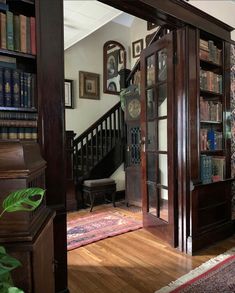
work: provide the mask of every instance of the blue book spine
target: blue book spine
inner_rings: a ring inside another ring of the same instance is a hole
[[[24,72],[24,91],[23,89],[24,95],[24,107],[26,107],[27,109],[28,105],[28,73]]]
[[[32,93],[31,95],[32,87],[32,75],[33,74],[29,73],[27,75],[27,91],[28,99],[27,97],[28,101],[28,108],[31,108],[32,106]]]
[[[209,150],[215,150],[215,134],[214,129],[213,131],[212,129],[208,131],[207,135],[209,146]]]
[[[3,83],[4,85],[3,80],[3,68],[0,68],[0,106],[4,106],[4,92],[3,90],[4,88]]]
[[[12,75],[12,83],[13,99],[13,106],[16,107],[20,107],[20,101],[21,103],[20,98],[20,74],[18,70],[13,70]]]
[[[1,61],[0,62],[0,67],[8,68],[15,69],[16,69],[16,63]]]
[[[24,103],[24,72],[21,72],[20,75],[20,107],[24,107],[25,106]]]
[[[12,88],[11,84],[12,80],[11,75],[11,70],[7,68],[4,68],[3,74],[4,84],[4,97],[5,103],[4,103],[6,107],[11,107],[12,105]]]

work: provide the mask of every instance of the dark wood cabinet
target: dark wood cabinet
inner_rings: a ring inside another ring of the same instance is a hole
[[[34,80],[30,89],[33,96],[30,103],[16,106],[13,95],[8,105],[0,105],[0,198],[1,202],[9,192],[22,188],[38,186],[46,189],[46,196],[44,201],[38,209],[30,213],[19,212],[12,214],[5,214],[0,223],[0,241],[2,245],[6,246],[7,250],[21,260],[22,266],[14,272],[13,278],[17,286],[27,292],[57,292],[67,290],[67,261],[66,238],[65,187],[64,110],[63,25],[63,1],[32,0],[6,0],[6,8],[16,16],[23,15],[27,17],[26,22],[31,18],[35,19],[36,54],[30,48],[27,52],[16,47],[12,49],[0,48],[0,56],[11,58],[15,67],[12,72],[17,71],[23,77],[25,72],[31,74],[28,76]],[[26,34],[27,46],[30,40]]]
[[[230,97],[229,93],[230,83],[228,70],[229,66],[230,54],[229,50],[230,44],[224,40],[214,35],[207,33],[196,28],[187,28],[178,33],[178,39],[183,38],[185,43],[180,43],[183,47],[183,55],[188,49],[188,54],[186,60],[190,66],[186,70],[182,69],[184,61],[179,65],[179,76],[182,72],[186,73],[188,78],[183,86],[188,89],[188,97],[186,103],[178,98],[178,106],[181,103],[178,113],[178,130],[184,128],[184,133],[178,145],[179,152],[185,159],[184,164],[178,167],[179,182],[186,183],[180,186],[179,197],[179,218],[185,216],[185,220],[179,222],[180,226],[184,222],[186,226],[181,226],[183,233],[183,237],[180,242],[183,250],[189,253],[193,253],[197,250],[216,241],[223,239],[233,233],[231,217],[231,201],[232,197],[231,186],[232,180],[231,175],[230,124],[228,119],[230,111]],[[186,106],[186,110],[189,116],[183,114],[181,106]],[[183,90],[179,83],[176,87],[178,93]],[[178,52],[179,60],[182,52]],[[186,141],[181,140],[185,137]]]
[[[13,276],[14,284],[26,292],[31,292],[38,293],[45,292],[50,293],[54,292],[55,285],[54,274],[54,255],[53,232],[53,223],[54,213],[45,205],[45,198],[40,206],[35,210],[31,212],[21,212],[7,213],[1,218],[0,225],[0,243],[5,246],[9,254],[14,256],[21,261],[22,265],[13,272]],[[32,187],[38,187],[45,188],[45,174],[46,162],[41,158],[39,145],[34,142],[6,141],[2,141],[0,145],[0,203],[12,191],[23,188]]]

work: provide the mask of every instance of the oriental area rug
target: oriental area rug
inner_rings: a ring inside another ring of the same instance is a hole
[[[106,211],[108,212],[101,212],[84,216],[67,222],[67,250],[71,250],[94,242],[109,237],[122,234],[127,232],[136,230],[142,227],[142,222],[136,220],[116,212]]]
[[[177,280],[171,283],[167,286],[155,292],[156,293],[169,293],[167,292],[176,293],[224,293],[235,292],[235,248],[234,248],[206,262],[197,268],[188,273]]]

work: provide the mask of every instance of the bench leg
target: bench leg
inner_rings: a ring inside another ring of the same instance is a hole
[[[94,199],[95,197],[93,193],[91,192],[89,192],[90,202],[91,204],[90,211],[91,213],[94,205]]]
[[[112,194],[112,198],[113,206],[116,207],[115,202],[115,197],[116,193],[115,190]]]

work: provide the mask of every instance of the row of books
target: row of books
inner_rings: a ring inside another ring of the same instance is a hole
[[[0,111],[0,120],[37,120],[38,116],[38,114],[36,113],[32,113],[16,112],[4,111]]]
[[[222,120],[222,104],[221,102],[209,101],[204,100],[204,98],[202,97],[200,97],[200,120],[202,121],[221,122]]]
[[[19,70],[15,69],[5,68],[0,67],[0,106],[11,107],[35,108],[35,96],[34,98],[35,90],[35,75],[31,73],[23,72]]]
[[[200,39],[200,47],[199,54],[201,59],[208,61],[210,61],[219,65],[223,64],[222,63],[222,50],[216,47],[213,41],[211,40],[206,40]]]
[[[217,150],[222,150],[223,148],[223,136],[222,132],[214,130],[214,129],[201,128],[200,131],[200,147],[201,151],[205,151],[210,150],[210,151]]]
[[[226,167],[225,157],[223,156],[213,156],[201,155],[200,158],[200,175],[202,183],[205,184],[223,180],[225,179],[226,172],[225,165]]]
[[[21,52],[36,55],[36,42],[35,21],[35,17],[28,17],[24,15],[18,15],[14,14],[10,11],[6,11],[6,13],[0,11],[0,47],[3,49],[13,50]]]
[[[0,120],[0,128],[1,126],[12,127],[37,127],[37,121],[35,120]]]
[[[5,140],[10,139],[15,140],[13,139],[30,140],[37,140],[37,128],[33,127],[0,127],[0,139]]]
[[[209,91],[222,94],[223,90],[222,81],[222,75],[220,75],[210,71],[200,69],[200,89],[203,90]]]

